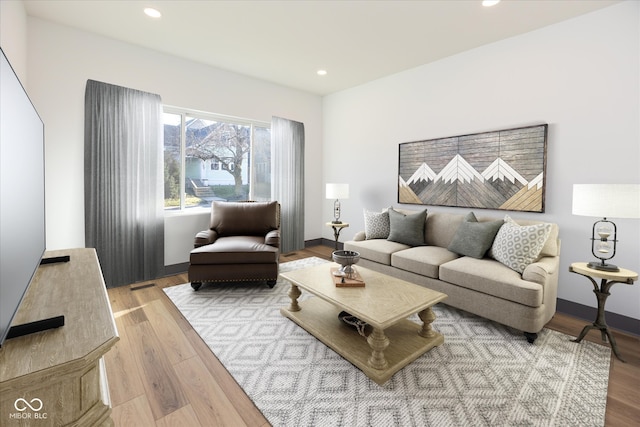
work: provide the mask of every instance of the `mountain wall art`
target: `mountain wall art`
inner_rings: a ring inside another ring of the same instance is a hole
[[[399,145],[398,203],[462,207],[533,212],[544,212],[547,132],[548,124],[405,143]]]

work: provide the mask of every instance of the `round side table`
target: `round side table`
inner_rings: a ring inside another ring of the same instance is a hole
[[[343,228],[345,228],[349,227],[349,223],[343,222],[337,223],[331,222],[327,222],[326,225],[332,227],[334,232],[335,246],[335,250],[338,250],[338,241],[340,233],[341,232]]]
[[[606,343],[608,338],[613,352],[620,361],[625,362],[620,355],[617,346],[614,336],[608,328],[605,319],[605,303],[607,298],[610,294],[609,290],[613,284],[620,283],[631,285],[638,279],[638,273],[633,271],[621,268],[616,272],[603,271],[590,268],[583,262],[578,262],[570,264],[569,271],[586,277],[590,280],[594,287],[593,291],[597,297],[598,305],[597,318],[593,324],[585,326],[578,337],[573,341],[579,343],[591,329],[598,329],[601,331],[602,341]],[[601,279],[599,287],[595,278]]]

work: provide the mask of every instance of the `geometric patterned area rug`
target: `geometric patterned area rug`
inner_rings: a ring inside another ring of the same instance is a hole
[[[289,283],[280,279],[272,290],[264,284],[205,285],[195,293],[188,284],[165,288],[165,292],[273,426],[514,426],[604,426],[610,358],[610,348],[583,340],[580,344],[569,341],[573,337],[547,329],[543,330],[533,345],[528,343],[521,332],[442,304],[432,307],[437,317],[432,327],[445,336],[444,344],[434,348],[397,373],[381,387],[355,367],[280,313],[279,308],[289,306]],[[279,264],[281,271],[288,271],[328,262],[318,257]],[[303,290],[299,301],[310,296]]]

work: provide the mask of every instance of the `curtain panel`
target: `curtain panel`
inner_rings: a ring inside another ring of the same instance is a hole
[[[273,199],[278,201],[281,205],[281,254],[304,249],[304,159],[305,143],[304,124],[278,117],[272,117],[271,132],[273,145],[272,152],[273,190],[272,188]]]
[[[87,80],[85,97],[85,245],[96,249],[107,287],[114,287],[157,278],[164,275],[164,246],[162,110],[161,99],[158,95],[95,81]]]

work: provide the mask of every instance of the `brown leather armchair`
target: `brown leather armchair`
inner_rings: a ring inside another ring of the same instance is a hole
[[[189,280],[193,289],[198,290],[204,282],[265,281],[272,288],[277,281],[280,240],[280,205],[276,202],[212,202],[210,229],[199,232],[195,237],[194,248],[191,252],[188,273]]]

